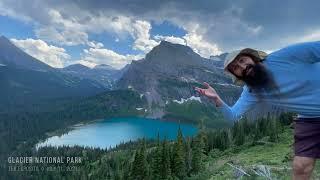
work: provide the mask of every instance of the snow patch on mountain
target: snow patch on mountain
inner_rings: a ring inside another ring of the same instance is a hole
[[[223,83],[213,83],[215,84],[223,86],[228,86],[239,87],[241,86],[233,85],[235,84]]]
[[[197,101],[201,103],[202,103],[200,97],[190,96],[192,97],[186,98],[188,99],[181,98],[180,102],[179,100],[173,100],[173,102],[175,102],[179,104],[182,104],[186,102],[191,100],[192,102],[192,100]]]
[[[179,78],[181,79],[181,81],[189,83],[192,82],[200,83],[198,81],[193,78],[183,77]]]
[[[205,72],[214,74],[214,72],[206,69],[204,69]]]

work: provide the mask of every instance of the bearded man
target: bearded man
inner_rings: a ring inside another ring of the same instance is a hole
[[[309,179],[313,170],[316,159],[320,158],[320,41],[296,44],[283,48],[268,55],[264,52],[248,48],[230,53],[225,59],[224,68],[225,72],[231,76],[234,83],[243,86],[243,90],[240,97],[232,107],[227,105],[220,97],[215,90],[208,83],[204,83],[205,88],[197,87],[194,89],[214,102],[217,108],[221,110],[225,118],[232,121],[236,121],[243,116],[257,117],[266,113],[279,113],[287,111],[294,112],[298,114],[294,124],[294,147],[293,174],[293,179]]]

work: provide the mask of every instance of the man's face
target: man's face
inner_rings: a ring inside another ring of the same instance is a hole
[[[230,64],[228,66],[228,70],[239,78],[241,79],[247,76],[251,76],[254,75],[253,68],[253,66],[256,64],[250,56],[242,55],[240,56]]]
[[[241,80],[242,80],[248,85],[254,88],[260,88],[269,86],[268,83],[270,83],[271,77],[268,72],[267,70],[261,62],[256,62],[249,56],[245,55],[241,55],[235,60],[230,64],[228,66],[228,70],[236,76]]]

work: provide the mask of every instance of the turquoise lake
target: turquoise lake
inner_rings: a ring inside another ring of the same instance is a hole
[[[167,138],[166,139],[174,140],[176,137],[178,128],[180,127],[184,136],[191,136],[197,134],[197,127],[191,124],[174,122],[143,118],[132,117],[130,118],[117,118],[107,119],[79,126],[72,127],[72,130],[67,133],[60,136],[53,136],[49,138],[44,141],[37,144],[36,147],[49,146],[61,146],[65,145],[72,146],[77,145],[84,146],[105,148],[114,147],[122,142],[126,142],[140,138],[157,139],[158,131],[161,139]]]

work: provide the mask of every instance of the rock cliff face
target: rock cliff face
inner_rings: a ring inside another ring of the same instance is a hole
[[[190,47],[177,44],[173,44],[165,41],[162,41],[159,45],[155,47],[148,53],[144,59],[132,62],[128,69],[119,80],[116,85],[116,88],[123,89],[130,88],[138,91],[141,95],[146,97],[149,107],[149,113],[151,117],[160,117],[165,113],[163,110],[167,104],[174,102],[174,100],[186,99],[197,95],[194,90],[194,86],[201,86],[202,82],[207,82],[215,87],[225,101],[230,102],[234,101],[234,98],[239,95],[240,87],[231,84],[231,79],[225,76],[221,66],[222,62],[220,61],[204,58],[194,52]],[[204,98],[202,102],[207,102]]]

